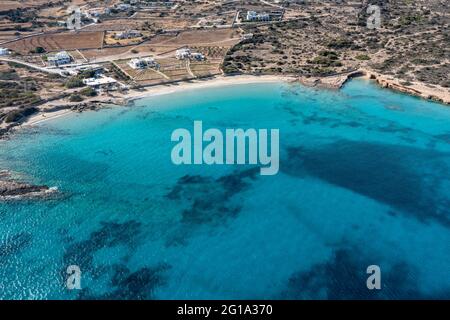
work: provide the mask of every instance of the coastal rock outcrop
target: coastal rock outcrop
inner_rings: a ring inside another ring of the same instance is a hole
[[[33,199],[38,199],[47,198],[51,196],[56,194],[58,191],[56,187],[50,187],[43,185],[34,185],[18,181],[12,178],[10,172],[3,169],[0,173],[0,201],[12,200]]]
[[[418,84],[419,83],[413,83],[409,86],[401,84],[399,80],[373,72],[366,72],[369,74],[368,78],[376,81],[381,87],[390,89],[407,94],[419,97],[425,99],[435,101],[443,104],[450,105],[450,96],[449,92],[441,91],[437,89]]]

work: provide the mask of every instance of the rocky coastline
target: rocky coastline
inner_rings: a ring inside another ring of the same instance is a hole
[[[408,86],[401,83],[400,80],[371,71],[363,70],[357,70],[357,71],[324,77],[317,77],[299,78],[299,82],[304,85],[310,87],[315,87],[323,89],[333,89],[337,90],[343,87],[346,82],[353,78],[360,77],[372,80],[382,87],[424,99],[434,101],[446,105],[450,105],[450,92],[445,92],[441,90],[437,90],[427,86],[426,84],[414,83]]]
[[[121,103],[121,101],[109,100],[93,100],[89,101],[77,103],[63,103],[56,105],[48,105],[36,107],[36,111],[32,114],[24,116],[17,120],[12,122],[8,123],[3,122],[0,127],[0,139],[6,139],[10,133],[12,133],[14,129],[16,129],[25,123],[31,118],[35,116],[40,115],[45,118],[46,117],[51,117],[52,115],[62,111],[82,112],[87,111],[97,111],[104,108],[108,105],[114,104],[116,105]]]
[[[13,177],[11,172],[6,170],[0,170],[0,201],[22,200],[33,199],[47,199],[54,196],[59,193],[57,187],[50,187],[43,185],[34,185],[20,181],[14,178]]]
[[[441,90],[437,91],[432,88],[428,87],[424,84],[419,84],[415,83],[410,86],[403,85],[399,80],[373,72],[368,71],[370,72],[366,72],[368,79],[374,80],[378,84],[382,87],[386,88],[410,95],[437,102],[446,105],[450,105],[450,91],[445,92]]]

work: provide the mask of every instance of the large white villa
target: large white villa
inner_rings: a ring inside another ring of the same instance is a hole
[[[191,50],[188,48],[184,48],[176,51],[176,58],[181,60],[188,59],[191,55]]]
[[[71,63],[72,59],[70,55],[65,51],[61,51],[61,52],[55,54],[47,57],[47,61],[49,65],[56,66],[67,64]]]
[[[6,48],[4,48],[0,47],[0,56],[5,56],[10,54],[9,50]]]
[[[83,83],[86,85],[91,87],[95,89],[107,88],[118,83],[116,82],[118,81],[113,78],[105,76],[101,76],[103,77],[91,78],[83,79]]]
[[[266,13],[258,13],[255,11],[247,11],[246,20],[249,21],[270,21],[271,19],[270,15]]]
[[[192,51],[188,48],[184,48],[176,51],[176,58],[180,60],[191,59],[198,60],[196,61],[201,61],[205,60],[205,56],[201,53],[195,52],[190,52]]]
[[[145,69],[149,67],[156,67],[156,69],[159,65],[153,58],[149,57],[145,58],[136,58],[129,61],[128,64],[131,68],[136,69]]]
[[[118,40],[129,39],[138,38],[142,36],[142,33],[136,30],[125,30],[127,31],[120,32],[114,35],[114,38]]]

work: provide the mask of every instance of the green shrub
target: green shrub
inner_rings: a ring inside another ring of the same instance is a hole
[[[30,54],[31,53],[41,54],[46,52],[45,48],[44,48],[40,46],[39,46],[34,49],[30,50]]]
[[[84,100],[83,97],[78,94],[72,94],[69,99],[70,102],[80,102]]]
[[[368,60],[372,59],[367,55],[363,54],[361,55],[357,55],[355,58],[359,60]]]
[[[94,89],[90,87],[87,87],[83,89],[80,92],[80,94],[84,96],[91,97],[96,96],[97,94],[96,90],[94,90]]]
[[[0,80],[18,80],[19,78],[19,77],[15,70],[11,69],[0,73]]]
[[[75,77],[72,77],[66,81],[65,86],[70,89],[71,88],[76,88],[85,86],[81,78],[77,76],[73,76]]]
[[[330,48],[339,49],[348,48],[352,46],[353,45],[353,41],[348,39],[341,38],[339,39],[334,39],[330,41],[327,45]]]
[[[95,76],[95,71],[91,70],[84,70],[80,72],[77,76],[78,78],[83,79],[91,78]]]
[[[27,117],[38,112],[38,109],[35,107],[29,107],[22,109],[14,110],[8,113],[5,118],[5,122],[7,123],[16,122],[20,120],[25,117]]]

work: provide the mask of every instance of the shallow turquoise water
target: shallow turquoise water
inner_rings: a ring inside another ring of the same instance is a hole
[[[316,90],[282,83],[244,85],[188,91],[136,101],[132,108],[117,108],[68,116],[21,133],[0,145],[0,168],[23,173],[25,179],[59,188],[63,195],[55,200],[0,204],[0,299],[116,298],[131,299],[346,299],[450,298],[450,108],[386,90],[362,80],[354,80],[340,92]],[[204,128],[280,128],[280,172],[275,176],[260,176],[258,168],[247,166],[174,166],[170,159],[172,131],[177,128],[192,128],[193,120],[202,120]],[[79,265],[82,271],[81,290],[68,291],[65,287],[67,265]],[[366,288],[366,267],[373,264],[381,266],[382,290],[371,291]]]

